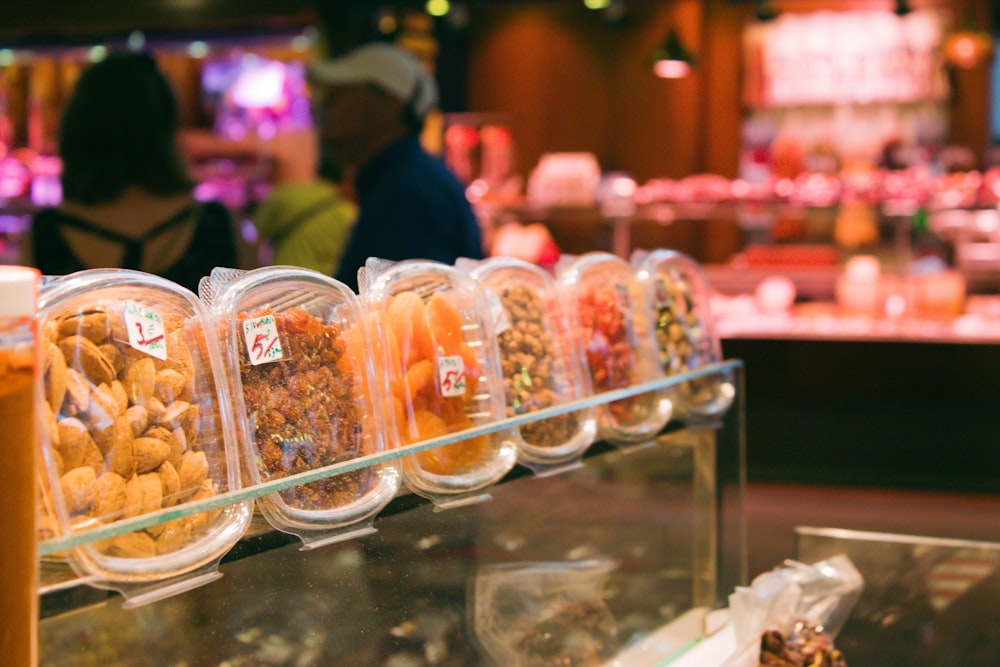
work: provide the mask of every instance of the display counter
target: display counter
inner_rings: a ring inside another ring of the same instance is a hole
[[[591,447],[580,466],[542,477],[517,467],[480,502],[442,510],[411,494],[400,494],[379,514],[374,533],[303,552],[297,539],[274,531],[257,516],[250,531],[222,562],[222,579],[131,609],[117,595],[91,588],[60,563],[57,552],[109,535],[264,494],[350,468],[437,447],[469,433],[450,436],[238,490],[41,544],[46,573],[42,588],[41,663],[48,665],[359,665],[618,664],[615,656],[648,638],[645,664],[663,664],[680,656],[705,635],[708,611],[719,607],[732,587],[746,580],[743,471],[742,403],[738,398],[717,423],[695,427],[673,422],[653,441],[621,448],[599,442]],[[669,386],[725,369],[741,378],[741,363],[727,362],[637,387],[613,391],[478,428],[484,433]]]

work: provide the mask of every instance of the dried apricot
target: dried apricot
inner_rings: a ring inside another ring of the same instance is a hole
[[[433,339],[436,351],[449,356],[460,354],[464,339],[462,328],[464,320],[449,298],[437,291],[431,297],[426,306],[425,316],[430,335]]]
[[[429,336],[424,318],[425,308],[422,300],[415,292],[402,292],[393,297],[389,304],[386,315],[389,329],[393,332],[400,351],[400,357],[407,368],[422,358],[429,358],[425,351],[428,346]]]

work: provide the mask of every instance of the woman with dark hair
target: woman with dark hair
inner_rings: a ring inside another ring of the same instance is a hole
[[[199,280],[216,266],[237,266],[237,248],[229,213],[221,204],[196,202],[192,195],[192,185],[177,142],[178,122],[177,102],[169,83],[150,55],[134,53],[116,53],[84,70],[62,115],[59,138],[62,173],[63,203],[57,208],[43,210],[34,217],[25,261],[47,274],[60,275],[87,268],[112,267],[135,269],[158,274],[195,291]]]

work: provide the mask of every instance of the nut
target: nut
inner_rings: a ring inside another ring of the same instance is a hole
[[[82,336],[72,336],[62,339],[59,343],[59,347],[68,363],[79,370],[92,384],[97,385],[104,383],[110,383],[115,377],[114,369],[110,362],[104,357],[100,350],[94,342]]]
[[[62,459],[63,463],[69,471],[82,465],[84,454],[88,447],[94,443],[86,427],[80,420],[73,418],[67,418],[58,422],[57,429],[59,444],[55,446]]]
[[[111,394],[114,398],[118,406],[118,415],[122,414],[129,406],[129,401],[127,393],[124,388],[123,384],[120,381],[116,380],[111,383],[110,389]]]
[[[90,402],[90,385],[83,375],[74,369],[69,368],[66,375],[67,379],[66,392],[62,408],[62,412],[71,416],[82,414],[87,412]]]
[[[207,457],[204,452],[198,452],[188,451],[183,454],[178,471],[180,482],[180,488],[179,501],[184,500],[199,490],[202,484],[207,479],[208,467]]]
[[[92,389],[90,396],[91,402],[88,411],[88,420],[92,428],[107,428],[121,413],[118,402],[107,384],[102,384]]]
[[[112,433],[111,442],[107,455],[109,470],[118,474],[128,480],[134,474],[136,463],[134,439],[131,427],[123,416],[115,422]]]
[[[59,481],[60,488],[67,511],[71,514],[78,514],[86,512],[92,506],[94,499],[94,486],[96,478],[96,471],[90,467],[77,467],[62,476]]]
[[[177,370],[169,369],[163,369],[156,373],[154,396],[165,404],[169,404],[181,396],[184,391],[187,384],[187,378]]]
[[[44,359],[44,378],[46,399],[53,412],[57,413],[61,410],[67,387],[67,365],[64,357],[58,346],[54,344],[49,344]]]
[[[157,545],[154,539],[142,530],[117,536],[112,539],[106,553],[109,555],[128,558],[151,558],[157,554]]]
[[[172,429],[183,426],[185,416],[191,407],[190,403],[183,401],[177,401],[168,405],[164,414],[158,422]]]
[[[105,472],[96,479],[94,486],[94,502],[91,515],[108,521],[116,519],[125,506],[126,497],[125,492],[126,482],[121,476],[113,472]]]
[[[58,336],[63,337],[81,336],[95,343],[100,343],[106,340],[110,334],[110,324],[108,314],[100,310],[94,310],[67,317],[58,323]]]
[[[165,442],[155,438],[139,437],[134,440],[134,444],[136,463],[136,473],[141,474],[151,472],[157,468],[167,459],[171,452],[171,447]]]
[[[125,357],[118,348],[116,344],[108,344],[100,345],[99,349],[104,357],[108,360],[112,367],[116,376],[120,375],[124,369],[125,365]]]
[[[180,467],[183,454],[188,451],[187,439],[183,429],[178,428],[171,432],[167,442],[170,444],[171,450],[168,460],[177,470]]]
[[[153,397],[155,388],[156,369],[153,358],[146,356],[136,359],[130,359],[125,368],[124,372],[123,383],[126,393],[133,404],[144,405]]]
[[[173,465],[169,461],[165,461],[156,470],[161,482],[163,493],[163,506],[168,507],[174,504],[177,500],[176,496],[180,489],[180,478],[178,473]]]
[[[159,424],[166,412],[166,406],[158,399],[154,397],[148,400],[145,405],[149,413],[149,422],[152,424]]]
[[[190,540],[193,533],[191,517],[185,517],[162,524],[163,528],[159,533],[156,542],[156,549],[158,554],[170,553],[184,547]]]
[[[124,417],[128,423],[135,437],[139,437],[147,428],[149,421],[147,407],[137,405],[128,408],[124,413]]]
[[[127,481],[125,487],[125,503],[122,518],[131,518],[146,512],[158,509],[162,506],[162,487],[159,476],[153,472],[148,474],[137,475]]]

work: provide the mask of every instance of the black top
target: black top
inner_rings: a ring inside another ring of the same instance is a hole
[[[31,231],[31,238],[34,255],[33,265],[46,275],[63,275],[88,268],[75,254],[62,232],[62,227],[71,227],[123,245],[125,249],[121,268],[141,270],[144,245],[147,241],[172,228],[196,217],[196,228],[189,246],[177,261],[160,275],[197,293],[199,280],[217,266],[235,267],[238,263],[237,250],[231,227],[231,219],[228,210],[219,203],[193,203],[138,237],[130,237],[103,228],[91,222],[54,208],[44,209],[34,216]]]
[[[459,257],[482,258],[483,253],[480,229],[462,185],[440,160],[430,155],[422,148],[416,135],[408,135],[383,150],[357,173],[356,186],[359,199],[359,216],[349,240],[335,278],[357,290],[357,270],[371,257],[397,261],[407,259],[429,259],[451,264]]]

